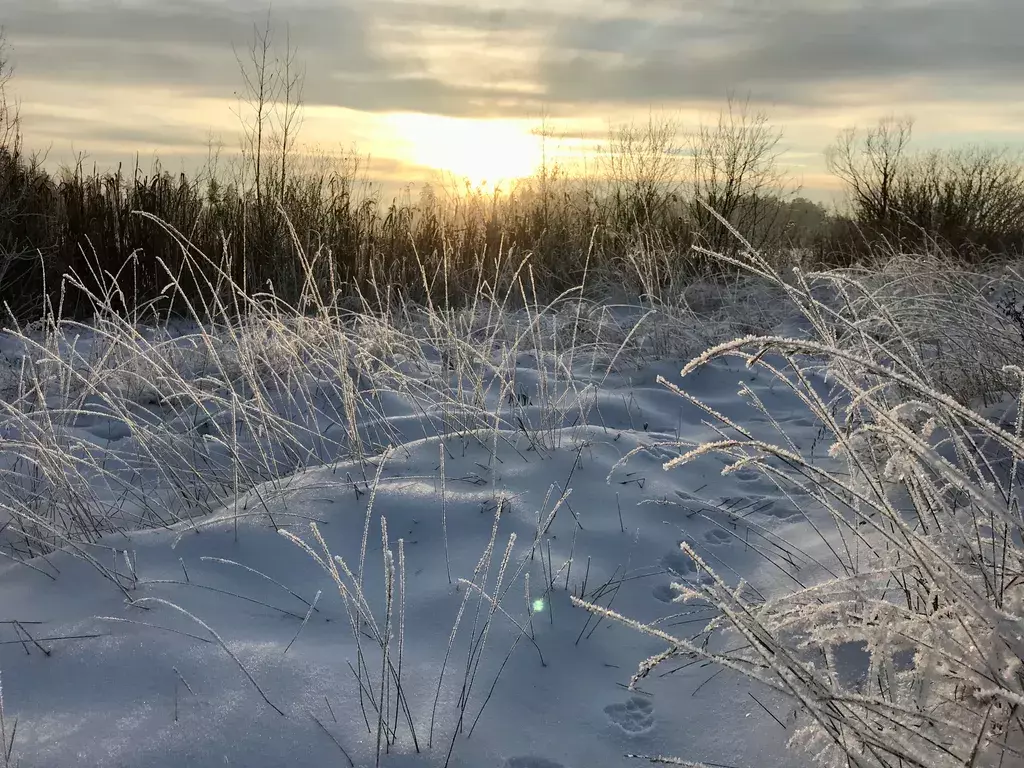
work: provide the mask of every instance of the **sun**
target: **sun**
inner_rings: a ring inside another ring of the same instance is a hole
[[[525,121],[472,119],[413,113],[389,114],[390,141],[399,159],[408,163],[441,171],[466,180],[475,187],[495,189],[515,180],[533,175],[541,164],[542,149],[539,137],[533,134]]]

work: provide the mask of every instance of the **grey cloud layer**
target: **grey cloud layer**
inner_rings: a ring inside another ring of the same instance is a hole
[[[335,0],[318,3],[278,0],[274,16],[287,21],[308,69],[307,102],[372,111],[415,110],[457,115],[528,114],[545,103],[557,113],[596,103],[642,104],[720,99],[731,89],[784,105],[824,105],[841,98],[843,84],[866,79],[885,82],[912,76],[930,80],[937,89],[970,99],[972,84],[1020,89],[1024,72],[1024,45],[1018,38],[1024,23],[1024,3],[1019,0],[840,0],[733,0],[729,1],[647,0],[629,17],[604,9],[599,0],[572,11],[551,1],[519,10],[484,10],[473,4],[427,4],[413,0]],[[230,96],[240,85],[230,43],[244,47],[266,4],[237,0],[183,0],[126,4],[111,1],[5,0],[0,22],[7,26],[22,71],[30,76],[52,80],[172,85],[201,95]],[[482,83],[458,85],[425,75],[424,55],[416,52],[420,32],[426,28],[483,34],[491,51],[515,47],[518,33],[528,33],[541,47],[520,49],[518,54],[531,64],[542,98]]]
[[[1018,34],[1024,23],[1024,4],[1016,0],[942,0],[916,3],[884,2],[831,3],[826,0],[798,2],[731,2],[729,11],[695,14],[680,6],[679,19],[658,25],[607,20],[563,28],[556,43],[548,48],[543,60],[541,77],[552,100],[649,102],[655,100],[720,98],[729,90],[749,91],[757,98],[796,105],[823,104],[839,99],[843,83],[862,80],[893,81],[910,76],[930,80],[939,91],[956,89],[968,98],[971,83],[1019,88],[1024,70],[1024,46]]]

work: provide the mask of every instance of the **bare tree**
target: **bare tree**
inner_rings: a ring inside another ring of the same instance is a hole
[[[285,195],[289,165],[303,120],[302,106],[305,81],[305,66],[297,60],[298,50],[291,42],[290,25],[286,29],[286,38],[283,56],[279,61],[278,71],[280,100],[274,111],[275,123],[275,142],[279,155],[279,195],[283,199]]]
[[[837,138],[836,142],[826,149],[826,163],[829,171],[847,185],[856,216],[864,223],[887,224],[893,220],[893,198],[900,174],[907,160],[906,151],[912,135],[913,119],[889,116],[880,120],[877,125],[862,136],[856,128],[845,129]]]
[[[302,112],[305,68],[298,58],[298,48],[291,43],[290,27],[286,27],[286,36],[283,51],[275,53],[272,19],[269,14],[262,29],[254,24],[252,40],[244,55],[235,50],[244,90],[239,94],[238,116],[242,125],[242,146],[247,178],[252,182],[258,206],[262,204],[267,193],[283,198],[289,173],[289,162],[294,152],[303,117]]]
[[[778,203],[787,181],[778,168],[779,146],[783,131],[772,126],[766,112],[751,110],[749,99],[739,103],[730,95],[726,108],[721,111],[715,124],[700,126],[694,136],[691,154],[693,185],[691,213],[699,237],[713,250],[730,250],[739,245],[729,231],[707,208],[711,208],[751,240],[765,240],[756,236],[773,230],[765,218],[777,215],[780,210]]]
[[[846,184],[856,223],[908,247],[915,247],[923,243],[949,245],[963,257],[1024,246],[1024,152],[996,146],[972,146],[923,152],[908,152],[912,131],[912,119],[887,117],[862,136],[855,128],[843,131],[826,153],[829,170]]]
[[[283,51],[275,45],[272,19],[269,12],[263,27],[254,24],[251,43],[243,55],[234,50],[244,86],[239,96],[238,116],[242,127],[242,159],[240,185],[245,199],[252,195],[255,208],[255,240],[250,239],[247,222],[250,218],[243,212],[242,250],[244,254],[251,242],[259,252],[242,274],[245,279],[258,279],[267,262],[264,256],[279,250],[282,222],[275,212],[276,203],[285,201],[290,178],[294,173],[295,148],[302,121],[302,105],[305,71],[298,59],[298,52],[287,29]]]
[[[684,181],[681,163],[683,151],[678,139],[680,128],[675,120],[668,118],[657,118],[651,115],[646,124],[629,124],[610,129],[609,145],[601,154],[617,213],[622,217],[624,226],[646,225],[663,218],[679,198]]]
[[[14,72],[4,28],[0,25],[0,147],[12,155],[19,153],[21,137],[20,130],[19,110],[17,105],[10,97],[8,87]]]
[[[25,220],[24,209],[26,194],[25,176],[26,168],[21,153],[21,138],[19,108],[9,94],[9,86],[14,70],[4,29],[0,26],[0,284],[4,283],[16,260],[32,256],[32,252],[21,233],[22,225]]]
[[[262,213],[265,145],[270,136],[272,114],[281,86],[281,76],[272,59],[272,24],[269,12],[263,29],[254,24],[252,41],[244,57],[235,49],[235,54],[243,81],[244,91],[239,95],[239,118],[242,124],[243,156],[245,160],[246,171],[254,186],[257,208]]]

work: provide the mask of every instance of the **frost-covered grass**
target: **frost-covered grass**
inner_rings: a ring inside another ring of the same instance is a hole
[[[312,289],[298,310],[268,294],[249,297],[226,277],[207,306],[186,305],[187,315],[153,322],[150,306],[127,318],[114,311],[120,290],[113,280],[104,295],[94,295],[91,321],[66,320],[53,312],[31,326],[10,328],[5,335],[3,392],[5,541],[13,553],[30,557],[89,542],[113,531],[192,522],[259,485],[264,493],[281,492],[293,473],[342,460],[362,461],[400,443],[395,424],[415,421],[421,437],[504,431],[520,432],[534,448],[554,448],[570,421],[584,426],[596,393],[610,375],[665,359],[685,359],[711,342],[772,321],[770,309],[745,306],[740,319],[729,316],[748,293],[737,284],[694,289],[671,306],[618,305],[580,300],[581,287],[543,306],[535,301],[528,261],[513,266],[518,280],[500,295],[480,284],[476,301],[455,310],[397,300],[386,286],[358,305],[333,303]],[[526,361],[532,376],[517,381]]]
[[[880,273],[827,273],[786,280],[752,254],[743,266],[787,291],[807,322],[807,333],[797,337],[758,334],[716,345],[684,366],[682,381],[663,382],[686,398],[687,378],[727,357],[737,357],[748,369],[761,370],[798,398],[819,428],[829,455],[812,457],[782,429],[769,441],[708,407],[720,434],[713,441],[669,442],[685,452],[664,465],[677,472],[711,455],[722,456],[726,473],[759,472],[794,504],[826,549],[818,563],[826,578],[798,582],[781,594],[770,597],[739,583],[685,542],[682,547],[708,577],[699,587],[679,584],[679,601],[714,602],[722,613],[704,629],[708,637],[721,626],[737,641],[728,654],[711,650],[694,638],[677,637],[576,599],[594,613],[618,619],[669,644],[668,650],[644,662],[634,680],[640,682],[663,664],[682,658],[710,659],[799,701],[799,717],[790,742],[821,766],[999,766],[1024,764],[1024,602],[1024,521],[1020,509],[1020,467],[1024,457],[1023,339],[1011,304],[1022,283],[1011,268],[998,277],[963,273],[924,259],[898,261]],[[741,387],[768,423],[778,425],[771,411],[750,388]],[[827,367],[829,390],[821,391],[813,373]]]
[[[111,280],[86,324],[59,316],[5,332],[0,430],[0,661],[5,765],[449,765],[542,768],[619,765],[670,754],[714,764],[1019,765],[1021,531],[1016,478],[1024,441],[1020,411],[1021,330],[1015,320],[1016,273],[969,274],[908,256],[882,270],[784,274],[752,255],[733,262],[740,276],[693,284],[654,305],[585,301],[582,288],[539,303],[528,260],[508,263],[463,306],[414,305],[382,282],[356,303],[322,295],[311,278],[298,306],[243,291],[222,274],[205,306],[189,305],[172,282],[164,295],[180,312],[171,320],[154,304],[120,317],[117,283]]]

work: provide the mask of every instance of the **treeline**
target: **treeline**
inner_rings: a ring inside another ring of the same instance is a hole
[[[911,146],[912,120],[887,117],[865,133],[852,128],[841,133],[836,142],[825,151],[828,168],[844,185],[851,205],[848,217],[840,217],[840,225],[861,227],[869,239],[883,239],[907,248],[928,245],[946,249],[971,262],[997,255],[1019,255],[1024,244],[1024,155],[1008,147],[977,145],[929,151],[914,151]]]
[[[10,72],[0,47],[0,300],[15,318],[35,318],[51,307],[69,316],[87,311],[86,293],[111,294],[111,302],[127,311],[147,307],[174,312],[173,301],[188,301],[200,308],[232,282],[253,296],[266,292],[301,309],[305,299],[360,294],[380,302],[395,290],[416,301],[464,301],[485,285],[494,291],[509,287],[524,259],[531,289],[541,301],[586,281],[595,290],[618,289],[637,295],[662,296],[712,263],[700,250],[729,251],[742,247],[730,228],[735,228],[756,248],[779,259],[815,266],[847,264],[895,249],[940,249],[951,258],[978,260],[1020,251],[1024,241],[1024,166],[1020,155],[1005,149],[975,147],[926,152],[911,151],[911,123],[887,118],[866,133],[845,131],[827,153],[828,167],[847,187],[850,208],[838,214],[794,194],[778,161],[782,134],[765,115],[731,100],[716,122],[686,136],[669,120],[613,129],[595,170],[582,177],[550,164],[499,194],[425,186],[388,200],[366,180],[358,156],[311,155],[298,150],[303,73],[290,47],[275,57],[270,26],[256,30],[247,58],[239,60],[246,98],[242,122],[243,152],[233,164],[214,163],[192,176],[137,168],[102,172],[78,166],[51,173],[25,152],[17,114],[6,94]],[[172,280],[179,289],[163,292]]]

